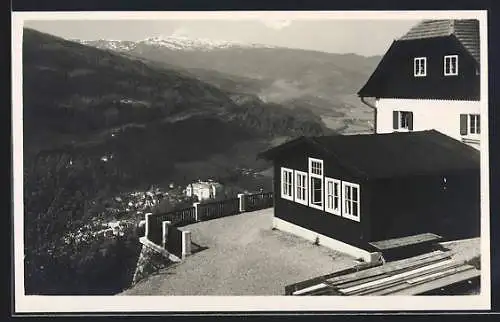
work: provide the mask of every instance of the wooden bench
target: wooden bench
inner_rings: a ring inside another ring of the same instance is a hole
[[[432,233],[425,233],[421,234],[413,235],[399,238],[395,238],[379,241],[370,242],[369,244],[380,252],[381,252],[385,260],[392,260],[401,258],[414,256],[432,250],[433,246],[443,239],[443,237]]]
[[[398,238],[389,239],[380,241],[370,242],[369,244],[376,248],[378,250],[382,252],[399,248],[415,246],[419,245],[436,243],[442,240],[444,237],[431,233],[424,233],[420,234]]]

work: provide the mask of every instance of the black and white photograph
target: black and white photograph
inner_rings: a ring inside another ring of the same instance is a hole
[[[288,12],[239,12],[13,12],[13,132],[15,309],[20,312],[237,311],[465,310],[490,308],[487,20],[486,11]]]

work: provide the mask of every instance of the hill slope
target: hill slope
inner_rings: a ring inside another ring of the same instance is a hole
[[[120,216],[134,216],[138,220],[143,219],[143,214],[117,212],[108,202],[119,195],[148,189],[152,185],[168,185],[172,182],[181,187],[196,179],[214,178],[228,186],[242,190],[270,189],[270,178],[242,174],[237,168],[253,168],[253,174],[270,166],[266,162],[256,160],[256,154],[269,146],[274,138],[291,137],[299,135],[318,135],[328,131],[319,118],[307,110],[284,108],[277,104],[265,103],[256,96],[238,96],[172,69],[162,68],[118,54],[69,41],[25,28],[23,43],[24,200],[26,289],[28,294],[69,294],[95,292],[102,294],[116,291],[118,268],[123,267],[126,258],[133,258],[133,252],[127,255],[127,247],[118,242],[120,253],[96,240],[67,239],[68,235],[75,236],[97,218],[104,221]],[[136,245],[136,240],[129,236],[130,245]]]
[[[311,111],[320,116],[339,118],[340,123],[354,119],[361,120],[368,129],[372,116],[371,111],[356,98],[356,93],[370,75],[380,60],[379,56],[366,57],[354,54],[336,54],[306,50],[277,47],[228,43],[216,44],[175,37],[168,37],[164,39],[148,39],[136,42],[128,41],[111,41],[103,40],[82,42],[95,47],[110,50],[172,68],[178,68],[180,72],[185,72],[224,91],[254,95],[266,102],[278,103],[284,106],[300,107]]]
[[[215,115],[219,120],[232,121],[242,124],[251,132],[256,132],[243,115],[251,115],[255,111],[248,111],[248,106],[237,104],[227,92],[175,70],[155,67],[134,59],[130,59],[116,54],[26,29],[24,35],[23,53],[24,59],[24,116],[27,127],[27,134],[40,135],[39,131],[48,130],[62,134],[67,133],[88,133],[95,130],[104,129],[129,123],[143,123],[156,122],[161,119],[175,115]],[[321,123],[311,115],[308,119],[303,112],[300,120],[295,120],[295,114],[285,110],[274,109],[264,116],[264,108],[257,117],[264,119],[272,114],[276,118],[291,119],[298,122],[311,122],[312,127],[317,126],[316,134],[321,132]],[[265,128],[264,133],[278,135],[289,134],[291,127],[284,128]],[[266,106],[262,101],[255,97],[251,99],[253,105]]]

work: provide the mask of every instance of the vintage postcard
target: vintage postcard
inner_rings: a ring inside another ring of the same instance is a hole
[[[15,313],[240,312],[482,310],[490,309],[487,11],[293,12],[14,12],[12,23],[13,116]]]

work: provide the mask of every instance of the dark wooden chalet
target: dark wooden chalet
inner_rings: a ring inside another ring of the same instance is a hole
[[[302,137],[263,152],[259,156],[274,162],[275,217],[287,222],[352,246],[369,251],[373,251],[368,242],[424,233],[436,233],[447,239],[478,236],[480,216],[480,167],[478,151],[435,130],[369,135]]]
[[[367,82],[357,94],[361,97],[390,98],[421,99],[466,100],[480,100],[480,78],[479,74],[480,52],[479,20],[428,20],[414,26],[409,32],[399,39],[394,41]]]

